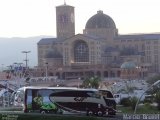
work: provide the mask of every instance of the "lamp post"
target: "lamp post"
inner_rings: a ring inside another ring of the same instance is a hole
[[[143,92],[141,96],[139,98],[137,102],[135,107],[134,114],[136,114],[136,112],[138,105],[139,102],[142,97],[146,92],[147,91],[153,87],[154,86],[155,86],[160,83],[160,80],[157,81],[150,86],[147,90]]]
[[[48,63],[46,61],[45,65],[46,63],[46,81],[48,77]]]
[[[20,80],[23,76],[23,69],[22,64],[24,63],[19,63],[15,62],[14,65],[14,76],[16,77],[16,81],[14,82],[16,82],[16,86],[19,87],[21,86],[21,84]]]
[[[79,87],[81,78],[79,76],[78,81],[78,89]]]
[[[28,61],[29,61],[27,57],[27,54],[31,52],[32,51],[23,51],[21,52],[26,54],[26,59],[24,60],[26,63],[26,70],[28,67]]]
[[[2,67],[1,70],[3,73],[3,68],[4,64],[1,64]]]
[[[112,84],[114,93],[117,93],[117,88],[116,87],[117,83],[115,82]]]
[[[10,65],[6,67],[8,67],[8,72],[7,79],[10,79],[12,77],[12,73],[13,67],[14,66]]]
[[[137,74],[138,80],[141,79],[141,69],[139,65],[135,68],[137,69]]]

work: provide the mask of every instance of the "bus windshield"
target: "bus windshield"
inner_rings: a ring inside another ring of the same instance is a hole
[[[21,106],[22,107],[23,106],[24,96],[24,91],[23,90],[19,90],[15,93],[14,102],[14,106]]]
[[[100,94],[106,98],[114,98],[112,93],[110,91],[106,90],[99,90]]]

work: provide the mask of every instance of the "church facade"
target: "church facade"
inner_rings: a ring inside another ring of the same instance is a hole
[[[37,45],[38,51],[38,66],[34,76],[45,76],[46,74],[49,76],[57,76],[61,79],[83,79],[87,77],[94,76],[98,76],[102,78],[117,78],[121,77],[122,71],[125,72],[125,70],[122,70],[121,65],[125,62],[130,61],[136,64],[137,77],[143,78],[147,76],[152,73],[160,73],[160,34],[153,33],[149,34],[134,34],[120,35],[117,28],[115,23],[111,17],[103,13],[103,11],[99,11],[88,20],[82,34],[75,34],[75,20],[74,7],[64,4],[56,7],[56,16],[57,34],[57,38],[44,38],[39,41]]]

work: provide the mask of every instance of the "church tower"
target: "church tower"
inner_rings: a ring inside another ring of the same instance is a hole
[[[74,7],[67,5],[66,4],[64,1],[64,5],[58,6],[56,8],[56,16],[57,32],[57,38],[64,39],[72,36],[75,35],[75,22],[74,11]]]

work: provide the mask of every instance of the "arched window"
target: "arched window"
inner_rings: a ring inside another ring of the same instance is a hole
[[[77,62],[89,62],[89,49],[87,44],[85,44],[87,43],[81,40],[77,41],[76,41],[74,45],[74,61]]]

